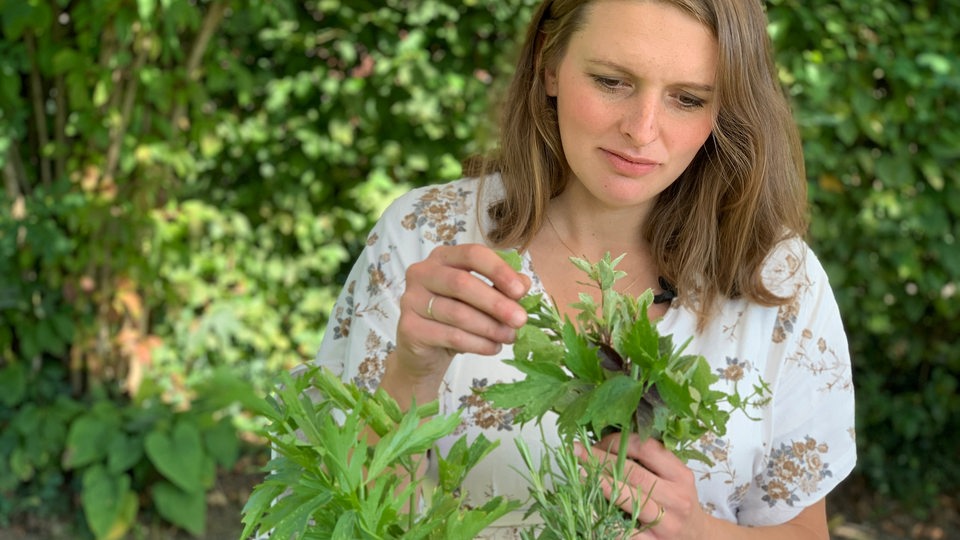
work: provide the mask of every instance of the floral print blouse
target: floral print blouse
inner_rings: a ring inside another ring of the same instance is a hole
[[[719,518],[751,527],[788,522],[807,506],[818,501],[850,473],[855,464],[854,395],[847,342],[836,303],[826,275],[817,258],[800,239],[780,245],[765,263],[764,276],[772,291],[794,299],[781,307],[765,307],[740,299],[727,300],[703,331],[696,332],[696,315],[675,300],[657,326],[661,334],[672,334],[678,343],[692,336],[686,352],[704,355],[720,379],[718,389],[731,392],[735,386],[745,391],[763,379],[772,390],[772,399],[747,415],[735,412],[723,437],[708,434],[699,441],[699,448],[715,462],[713,467],[691,460],[702,508]],[[384,369],[384,359],[394,347],[406,266],[425,258],[435,246],[485,242],[482,232],[490,225],[485,211],[503,190],[496,177],[482,186],[478,179],[467,179],[413,190],[397,199],[377,222],[334,307],[316,362],[371,391],[377,388]],[[498,448],[474,469],[463,488],[471,504],[499,494],[526,501],[525,469],[512,439],[523,436],[535,456],[541,453],[543,439],[539,426],[517,426],[510,411],[495,409],[473,390],[522,375],[501,361],[512,358],[512,347],[506,346],[495,358],[462,353],[454,358],[438,396],[443,414],[462,410],[462,424],[456,438],[464,433],[502,440]],[[519,538],[517,527],[529,524],[518,511],[484,532],[483,538]],[[523,255],[523,272],[532,278],[532,292],[544,291],[528,253]],[[557,444],[555,427],[545,418],[546,444]],[[452,438],[439,448],[444,452],[456,439]]]

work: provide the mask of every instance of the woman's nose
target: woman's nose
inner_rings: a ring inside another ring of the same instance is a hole
[[[621,122],[621,133],[635,145],[639,147],[645,146],[656,140],[659,135],[659,127],[658,118],[660,113],[657,101],[651,98],[642,98],[630,104]]]

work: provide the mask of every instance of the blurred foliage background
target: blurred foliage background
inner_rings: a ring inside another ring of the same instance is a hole
[[[122,539],[144,515],[154,515],[196,535],[203,535],[207,489],[244,452],[262,453],[264,448],[239,442],[257,421],[245,398],[263,393],[275,374],[312,357],[343,278],[374,220],[393,197],[412,186],[458,178],[461,158],[493,146],[496,98],[508,77],[520,32],[536,0],[88,0],[0,0],[0,350],[0,528],[19,516],[75,515],[78,536]],[[960,49],[954,37],[960,18],[957,0],[767,0],[783,85],[793,101],[805,143],[812,207],[811,242],[830,273],[850,337],[858,396],[859,475],[882,497],[908,502],[920,511],[931,510],[939,494],[960,490],[960,358],[956,336],[960,335],[960,224]]]

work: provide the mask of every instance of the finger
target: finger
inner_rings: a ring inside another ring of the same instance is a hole
[[[457,328],[481,338],[500,344],[514,342],[517,330],[509,325],[503,324],[486,313],[456,299],[441,296],[433,295],[427,302],[423,317],[430,320]]]
[[[426,315],[426,308],[431,296],[440,296],[462,302],[494,319],[499,323],[515,328],[521,327],[526,322],[527,314],[517,301],[485,282],[479,277],[463,269],[431,261],[424,261],[408,267],[406,276],[410,301],[414,303],[410,306],[422,315]],[[440,302],[447,307],[442,310],[435,299],[432,313],[435,319],[441,319],[439,313],[446,313],[447,320],[451,322],[465,316],[472,316],[473,311],[451,311],[451,302]],[[419,289],[417,285],[427,290],[423,293],[416,293]]]
[[[673,482],[692,481],[692,474],[688,467],[659,441],[652,438],[642,439],[636,435],[632,435],[628,444],[628,456],[662,479]]]
[[[585,467],[595,467],[602,471],[600,479],[604,495],[640,522],[648,524],[657,523],[662,519],[661,510],[665,513],[665,503],[661,500],[654,500],[654,497],[665,500],[670,500],[669,485],[656,475],[631,459],[625,460],[623,470],[618,473],[614,471],[617,461],[617,453],[609,450],[619,448],[619,436],[611,435],[604,438],[587,452],[581,444],[575,443],[574,451],[578,458],[585,463]],[[659,483],[662,488],[657,489]]]
[[[408,348],[416,354],[428,354],[427,349],[443,349],[449,351],[449,354],[460,353],[470,353],[484,355],[490,355],[497,354],[502,348],[502,341],[486,337],[470,331],[435,320],[426,318],[414,310],[402,311],[398,323],[398,342],[402,337]],[[434,312],[436,313],[440,299],[434,303]]]
[[[687,479],[689,469],[671,452],[658,440],[651,438],[642,439],[638,434],[631,434],[628,439],[627,450],[627,457],[641,464],[655,475],[668,481],[679,481]],[[620,448],[620,433],[615,433],[606,436],[597,443],[598,447],[606,449],[612,453],[617,454]]]
[[[478,244],[464,244],[456,246],[437,248],[434,252],[445,264],[477,273],[491,281],[492,286],[514,300],[521,298],[526,293],[530,286],[530,280],[525,276],[512,269],[497,253],[488,247]]]
[[[613,501],[622,510],[627,513],[635,520],[642,524],[653,525],[659,524],[665,515],[666,509],[654,499],[655,492],[639,488],[627,481],[617,480],[608,476],[603,476],[600,480],[601,489],[607,499]]]

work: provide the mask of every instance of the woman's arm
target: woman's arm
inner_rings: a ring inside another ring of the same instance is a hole
[[[709,538],[720,540],[729,539],[738,539],[749,540],[754,539],[799,540],[828,540],[829,536],[828,530],[825,498],[805,508],[795,518],[781,525],[757,527],[746,527],[734,524],[708,515],[710,531]],[[665,538],[656,535],[648,536],[642,534],[635,537],[639,539],[656,538]]]

